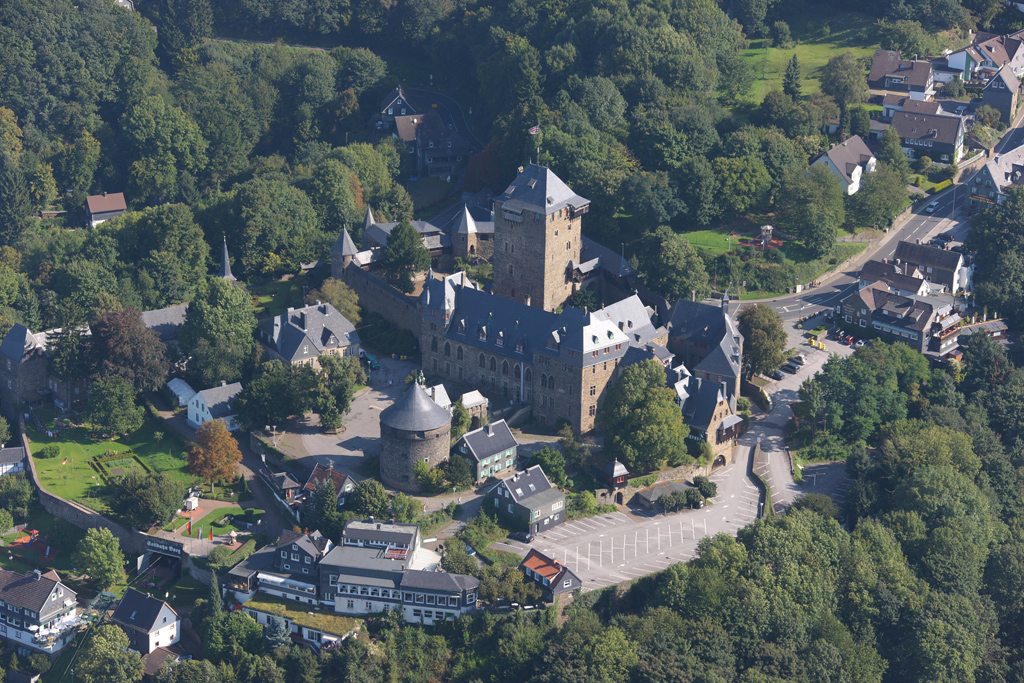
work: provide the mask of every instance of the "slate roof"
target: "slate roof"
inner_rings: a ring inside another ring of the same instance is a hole
[[[1024,144],[1010,151],[995,155],[993,159],[987,162],[984,167],[992,181],[998,186],[1000,193],[1015,185],[1024,185]]]
[[[422,294],[420,296],[420,301],[423,306],[439,310],[446,310],[450,311],[456,307],[456,291],[463,288],[477,289],[476,286],[464,272],[460,272],[440,278],[434,278],[432,268],[428,273]]]
[[[197,392],[201,396],[213,418],[220,418],[235,414],[237,409],[232,407],[233,400],[242,392],[242,386],[239,382],[231,383]]]
[[[418,570],[408,570],[403,574],[400,585],[403,590],[423,590],[449,593],[453,592],[474,591],[479,587],[479,579],[471,576],[442,572]]]
[[[923,333],[929,326],[934,316],[934,306],[923,301],[901,296],[891,291],[882,283],[873,283],[850,296],[859,298],[860,303],[855,304],[857,308],[868,307],[870,320],[879,322],[888,326]]]
[[[308,534],[301,533],[286,529],[281,532],[277,546],[279,548],[292,545],[297,545],[305,552],[314,557],[320,557],[331,544],[330,540],[318,531],[314,531]]]
[[[399,400],[381,412],[380,417],[381,423],[393,429],[414,432],[435,430],[450,424],[452,416],[449,412],[435,403],[427,394],[423,387],[414,382]]]
[[[111,616],[112,620],[121,624],[149,633],[156,629],[156,621],[165,607],[177,616],[176,612],[168,604],[163,601],[140,592],[132,588],[128,588]]]
[[[481,405],[485,405],[489,402],[477,389],[469,392],[464,393],[461,398],[464,407],[467,409]]]
[[[401,141],[407,143],[412,143],[416,141],[418,129],[424,120],[423,115],[417,114],[408,114],[406,115],[395,116],[395,131]],[[382,111],[387,111],[385,107]]]
[[[127,205],[123,193],[105,193],[101,195],[88,196],[86,199],[87,209],[89,213],[93,215],[118,211],[127,211]]]
[[[690,376],[686,381],[686,399],[682,402],[681,409],[684,424],[708,433],[710,429],[714,414],[720,402],[724,401],[726,396],[720,384]],[[677,396],[680,391],[677,387]]]
[[[554,488],[539,465],[535,465],[504,480],[498,485],[508,490],[513,500],[526,507],[534,508],[558,497],[563,496],[562,492]]]
[[[830,159],[848,184],[853,182],[852,174],[858,166],[865,166],[875,157],[859,135],[854,135],[846,140],[833,146],[825,155]]]
[[[352,478],[345,473],[332,467],[326,467],[318,462],[315,466],[309,478],[303,487],[304,490],[312,492],[321,481],[330,480],[335,490],[336,496],[340,496],[344,490],[346,484],[352,483]]]
[[[451,237],[443,233],[440,228],[426,221],[414,220],[409,222],[420,236],[425,247],[429,250],[436,250],[451,246]],[[363,232],[364,244],[369,245],[369,239],[381,247],[386,246],[392,231],[400,222],[389,222],[387,223],[374,223],[365,227]]]
[[[914,100],[908,97],[902,107],[902,111],[925,114],[936,115],[943,115],[944,111],[940,103],[936,101],[930,101]]]
[[[515,178],[502,195],[495,198],[495,202],[501,202],[503,210],[519,212],[527,210],[547,215],[560,209],[568,207],[576,209],[589,205],[590,201],[576,194],[548,168],[535,164],[530,164]]]
[[[478,462],[484,459],[518,446],[518,443],[504,419],[466,433],[456,442],[456,448],[464,444],[467,448],[467,454]]]
[[[0,464],[16,464],[24,461],[26,456],[24,447],[6,447],[0,448]]]
[[[143,323],[147,328],[156,332],[160,339],[165,342],[175,339],[184,323],[189,304],[184,303],[168,307],[141,312],[140,316]]]
[[[629,472],[625,465],[615,459],[601,470],[603,473],[611,477],[628,476]]]
[[[40,345],[35,337],[30,330],[20,323],[16,323],[11,329],[5,337],[0,347],[0,354],[16,362],[21,362],[26,355],[30,355],[37,350],[42,351],[43,349]]]
[[[415,112],[415,110],[409,103],[408,99],[401,85],[399,85],[381,100],[381,112],[384,113],[387,111],[388,107],[395,103],[397,99],[401,98],[404,103],[409,107],[409,110]]]
[[[961,117],[924,114],[904,111],[899,111],[894,114],[891,125],[903,139],[930,139],[938,142],[952,145],[956,143],[958,132],[962,129],[963,123]]]
[[[320,562],[320,571],[321,575],[338,573],[338,582],[398,589],[403,577],[402,563],[387,556],[385,547],[362,547],[347,545],[337,545]]]
[[[332,247],[332,255],[345,256],[354,256],[359,252],[347,229],[348,228],[344,228],[342,233],[338,238]]]
[[[637,495],[650,503],[656,503],[661,496],[670,494],[677,491],[683,491],[692,487],[684,482],[673,482],[660,482],[638,492]]]
[[[911,275],[906,264],[897,265],[891,262],[883,262],[871,259],[863,264],[859,277],[863,282],[874,282],[879,281],[884,282],[890,286],[899,289],[917,292],[926,281],[921,278]]]
[[[963,257],[961,253],[926,245],[900,241],[896,248],[893,258],[905,263],[929,266],[943,270],[954,271],[960,264]]]
[[[320,355],[329,349],[341,349],[359,343],[359,337],[352,323],[346,318],[330,303],[317,303],[301,308],[289,309],[286,313],[261,321],[260,326],[265,342],[272,346],[281,356],[290,361],[309,359]]]
[[[231,271],[228,250],[225,236],[223,239],[221,261],[220,267],[218,273],[218,277],[233,282],[237,280],[233,275]]]
[[[662,328],[656,328],[651,321],[651,316],[638,296],[634,295],[594,311],[595,316],[599,318],[605,318],[621,331],[628,338],[630,345],[645,345],[666,334],[666,330]]]
[[[468,206],[464,204],[463,211],[455,228],[455,234],[472,234],[476,233],[491,234],[494,232],[494,221],[478,221],[474,219]]]
[[[1020,81],[1012,71],[1008,65],[1003,65],[989,81],[986,85],[984,89],[988,89],[995,82],[1001,80],[1005,85],[1007,90],[1011,93],[1016,93],[1020,87]]]
[[[268,479],[272,480],[279,490],[284,491],[292,489],[299,489],[303,487],[289,472],[273,472],[268,469],[264,469],[265,475]]]
[[[626,277],[637,273],[623,256],[583,235],[581,239],[581,260],[585,262],[595,258],[599,258],[601,269],[617,277]]]
[[[40,614],[50,611],[45,609],[50,595],[60,582],[44,576],[37,577],[34,572],[29,572],[24,575],[8,570],[0,569],[0,599],[5,603],[21,608],[25,608]],[[64,586],[64,596],[58,603],[61,607],[67,599],[76,599],[76,593]]]

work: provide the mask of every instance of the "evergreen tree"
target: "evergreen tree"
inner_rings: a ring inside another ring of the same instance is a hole
[[[796,54],[794,53],[785,71],[783,82],[783,92],[790,97],[795,100],[799,99],[802,95],[801,90],[801,77],[799,61]]]
[[[285,620],[277,617],[270,617],[268,627],[264,635],[270,650],[275,650],[280,648],[289,646],[291,644],[290,631]]]
[[[418,233],[409,222],[404,220],[390,232],[384,255],[383,264],[388,273],[391,280],[402,292],[409,293],[413,292],[413,280],[416,272],[427,269],[430,264],[430,256]]]
[[[857,135],[864,139],[868,137],[871,125],[870,116],[867,110],[861,106],[850,108],[850,131],[852,135]]]
[[[11,245],[16,241],[25,227],[27,217],[31,211],[28,186],[19,165],[10,154],[5,151],[0,151],[0,244]]]
[[[900,137],[894,128],[889,127],[882,136],[879,154],[879,161],[889,165],[899,176],[904,185],[909,181],[910,171],[910,165],[906,155],[903,151]]]

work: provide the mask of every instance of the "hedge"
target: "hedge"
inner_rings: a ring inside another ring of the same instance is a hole
[[[932,194],[936,194],[952,186],[952,179],[947,179],[935,185],[935,186],[932,190]]]
[[[639,488],[644,488],[653,484],[657,481],[658,475],[654,474],[643,476],[632,479],[627,482],[629,486]]]

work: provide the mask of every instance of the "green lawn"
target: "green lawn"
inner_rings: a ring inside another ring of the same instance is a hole
[[[850,49],[857,57],[871,57],[878,46],[872,33],[872,20],[864,15],[841,11],[832,6],[816,7],[808,4],[799,20],[790,21],[790,28],[795,45],[789,49],[769,48],[766,60],[763,40],[750,41],[750,48],[741,52],[754,71],[756,81],[751,93],[752,100],[759,103],[768,91],[781,88],[786,66],[795,53],[801,66],[801,78],[802,91],[805,96],[820,91],[820,78],[822,69],[831,57]]]
[[[279,280],[255,285],[251,287],[250,291],[256,302],[256,313],[258,317],[275,316],[285,313],[289,307],[299,307],[303,305],[303,284],[307,281],[305,272],[285,280]]]
[[[205,516],[197,522],[193,522],[192,527],[192,531],[193,535],[197,535],[201,526],[204,537],[208,537],[209,532],[212,527],[214,536],[227,534],[231,531],[242,531],[246,530],[244,523],[234,525],[230,523],[218,524],[217,521],[228,515],[241,515],[245,513],[242,507],[225,507],[216,509]],[[251,520],[254,522],[259,519],[264,511],[258,509]],[[181,535],[186,535],[187,527],[182,530]]]
[[[729,240],[732,230],[723,226],[716,228],[684,232],[680,235],[693,245],[715,256],[725,253],[730,248],[734,250],[745,248],[740,246],[736,236]],[[742,237],[750,237],[753,235],[742,235]]]
[[[108,451],[119,452],[132,451],[153,470],[191,484],[194,479],[186,470],[184,444],[156,418],[148,415],[142,429],[128,436],[115,439],[104,439],[84,427],[62,428],[55,439],[39,432],[30,424],[25,427],[36,454],[42,445],[55,444],[60,447],[60,455],[50,459],[36,458],[36,467],[44,487],[56,495],[78,502],[101,512],[110,511],[104,499],[106,493],[100,475],[91,467],[89,460]],[[108,469],[139,467],[137,463],[128,464],[129,458],[112,467],[108,465]],[[53,425],[44,418],[44,424]],[[156,434],[163,433],[158,441]],[[61,464],[66,457],[67,463]]]
[[[185,607],[194,605],[196,600],[200,598],[208,598],[210,588],[189,576],[183,576],[173,587],[169,589],[170,596],[168,600],[171,606],[177,608]]]

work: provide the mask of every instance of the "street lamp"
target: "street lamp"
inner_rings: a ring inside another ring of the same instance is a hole
[[[276,438],[276,425],[272,425],[272,436],[273,444],[275,448],[277,447]]]

